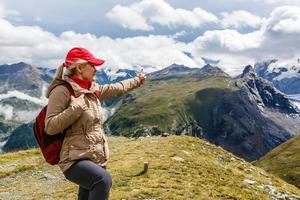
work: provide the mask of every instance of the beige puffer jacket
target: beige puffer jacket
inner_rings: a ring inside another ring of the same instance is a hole
[[[65,129],[67,128],[65,137],[60,155],[60,160],[58,165],[63,172],[69,168],[77,159],[88,159],[101,166],[106,166],[109,158],[109,152],[107,140],[103,127],[103,110],[101,107],[100,101],[111,98],[117,97],[126,93],[131,90],[140,86],[141,84],[139,77],[137,77],[125,80],[112,84],[98,85],[97,83],[93,82],[89,90],[84,89],[66,75],[64,75],[63,78],[54,80],[48,89],[47,98],[49,98],[45,122],[45,130],[47,134],[52,135],[61,133]],[[85,104],[79,104],[72,100],[68,90],[66,87],[61,85],[64,81],[68,82],[72,87],[77,98],[83,93]],[[100,93],[99,99],[93,92],[98,90]]]

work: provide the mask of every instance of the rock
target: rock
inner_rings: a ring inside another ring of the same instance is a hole
[[[162,132],[158,126],[146,126],[142,125],[142,126],[134,130],[133,135],[132,133],[131,137],[142,137],[157,136],[162,134]]]
[[[287,193],[279,192],[276,187],[271,184],[267,184],[269,185],[261,185],[260,188],[262,187],[266,190],[267,190],[271,198],[277,200],[300,200],[300,196],[292,195]]]
[[[190,152],[183,150],[182,151],[182,152],[189,156],[190,156]]]
[[[270,176],[264,172],[260,171],[259,173],[264,176],[268,178]]]
[[[171,158],[171,159],[182,162],[184,161],[184,159],[180,157],[176,156],[172,157]]]
[[[256,181],[248,179],[246,179],[245,178],[244,183],[251,185],[253,185],[257,182]]]
[[[161,136],[163,137],[166,137],[170,135],[169,133],[164,132],[164,134],[163,132]]]
[[[56,178],[55,176],[48,174],[44,174],[44,175],[43,179],[44,178],[47,180],[52,180]]]

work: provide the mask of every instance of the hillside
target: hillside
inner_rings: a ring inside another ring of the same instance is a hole
[[[119,102],[116,107],[118,109],[114,115],[106,121],[114,135],[138,136],[140,132],[148,132],[144,130],[157,126],[158,130],[152,131],[156,134],[163,132],[170,132],[180,134],[183,132],[190,132],[194,135],[202,135],[202,129],[208,129],[209,117],[213,107],[224,92],[237,90],[233,81],[229,78],[210,75],[211,76],[203,76],[200,74],[193,74],[191,75],[176,75],[166,78],[150,80],[141,88],[137,89],[126,95],[124,100]],[[192,112],[199,118],[201,119],[199,126],[191,114]],[[195,94],[198,92],[202,99],[199,100]]]
[[[254,163],[255,165],[265,169],[265,170],[278,176],[290,183],[296,185],[299,189],[300,187],[300,136],[297,136],[293,138],[282,144],[274,149]]]
[[[168,68],[155,72],[144,86],[125,95],[123,99],[116,105],[116,113],[105,122],[106,131],[114,135],[119,135],[133,137],[149,135],[161,135],[165,133],[177,135],[191,135],[206,139],[212,143],[217,144],[238,156],[250,161],[255,160],[264,155],[270,150],[284,142],[297,133],[300,127],[300,121],[299,112],[282,93],[274,88],[269,82],[256,76],[252,67],[248,65],[239,79],[234,79],[223,74],[218,68],[209,66],[199,69],[193,69],[175,66],[175,69]]]
[[[27,149],[33,147],[37,147],[37,143],[33,133],[33,123],[29,123],[27,124],[23,124],[16,128],[11,132],[10,136],[5,144],[2,149],[5,152],[12,150],[16,150]]]
[[[241,199],[245,200],[250,199],[256,200],[287,199],[293,200],[300,199],[300,190],[276,177],[268,174],[263,170],[252,165],[232,155],[221,148],[194,137],[186,136],[177,136],[161,137],[156,136],[152,137],[141,137],[137,139],[131,139],[120,137],[108,137],[111,151],[111,160],[108,168],[113,178],[113,186],[111,192],[111,199],[186,199]],[[49,199],[53,200],[70,199],[76,199],[77,186],[64,178],[57,166],[50,166],[44,162],[38,149],[0,154],[0,199]],[[149,162],[149,169],[146,174],[142,174],[144,162]]]
[[[246,66],[240,78],[234,79],[217,67],[207,65],[202,68],[192,68],[175,64],[161,70],[148,74],[149,80],[141,87],[131,91],[125,95],[111,100],[118,103],[113,105],[104,103],[114,114],[105,123],[106,132],[112,135],[135,137],[150,135],[190,135],[202,138],[220,146],[238,156],[250,161],[257,159],[298,133],[300,126],[300,112],[289,100],[285,95],[272,86],[270,82],[257,76],[252,66]],[[28,148],[36,145],[30,123],[21,126],[13,131],[3,149],[5,151]]]

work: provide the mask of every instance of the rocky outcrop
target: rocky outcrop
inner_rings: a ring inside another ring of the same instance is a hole
[[[271,59],[273,60],[268,60],[260,63],[256,63],[254,66],[255,71],[258,76],[268,80],[273,83],[274,86],[279,90],[287,94],[299,94],[300,92],[300,74],[299,61],[293,63],[287,64],[279,64],[279,60],[275,59]]]
[[[241,77],[238,81],[244,90],[248,90],[249,91],[251,95],[248,97],[252,97],[252,98],[259,106],[264,107],[276,109],[288,114],[295,113],[295,114],[299,114],[299,110],[292,104],[285,94],[281,92],[273,86],[273,84],[269,81],[260,77],[257,77],[252,66],[248,65],[250,66],[246,66]]]
[[[224,94],[214,109],[213,113],[211,130],[212,134],[207,135],[209,140],[242,157],[248,160],[254,160],[262,156],[275,147],[289,139],[294,135],[298,133],[300,126],[299,110],[293,105],[285,95],[278,90],[268,81],[256,76],[252,66],[247,66],[244,70],[240,78],[236,80],[236,85],[241,89],[234,92]]]

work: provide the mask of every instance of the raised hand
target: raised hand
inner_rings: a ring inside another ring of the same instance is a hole
[[[142,68],[138,76],[141,82],[141,84],[143,84],[147,77],[146,76],[143,71],[143,68]]]

